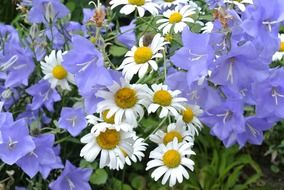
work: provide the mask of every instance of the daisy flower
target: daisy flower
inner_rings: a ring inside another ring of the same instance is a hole
[[[185,108],[184,107],[182,103],[187,102],[186,98],[178,97],[179,94],[181,94],[181,91],[177,90],[172,91],[168,89],[168,85],[158,84],[154,84],[150,87],[152,87],[153,91],[151,90],[147,92],[150,93],[149,105],[148,110],[148,114],[156,112],[161,107],[161,111],[159,117],[162,118],[168,116],[169,113],[175,116],[178,115],[178,111]]]
[[[149,11],[152,15],[157,15],[158,13],[158,5],[152,2],[152,0],[110,0],[111,10],[120,5],[125,5],[120,9],[120,13],[127,15],[131,14],[133,12],[137,9],[140,17],[143,17],[145,13],[145,11]]]
[[[188,0],[155,0],[154,2],[158,4],[162,10],[163,9],[170,8],[170,7],[175,6],[182,4],[187,4],[188,2]]]
[[[143,142],[145,140],[142,138],[140,138],[136,136],[134,139],[135,141],[133,145],[133,154],[131,155],[127,155],[129,154],[124,153],[125,157],[125,163],[130,166],[133,164],[131,163],[136,163],[138,161],[142,162],[141,161],[144,156],[145,156],[144,153],[146,151],[148,144],[147,144]],[[123,169],[124,165],[124,164],[120,159],[118,162],[117,168],[116,168],[117,170],[122,169]]]
[[[146,171],[152,168],[157,168],[152,172],[151,177],[156,181],[163,176],[162,181],[163,186],[168,180],[170,187],[174,186],[177,182],[182,184],[183,178],[189,179],[189,175],[186,169],[187,168],[193,171],[194,169],[194,162],[190,158],[190,156],[195,154],[191,149],[191,144],[187,143],[178,143],[176,137],[174,140],[166,145],[162,144],[151,152],[149,157],[153,159],[147,163]]]
[[[113,85],[107,88],[107,90],[101,90],[96,93],[96,96],[105,99],[98,103],[97,108],[97,112],[102,112],[106,110],[109,110],[105,117],[109,118],[114,115],[114,123],[117,124],[124,122],[134,126],[135,128],[137,125],[137,118],[143,118],[144,112],[142,105],[147,106],[147,101],[144,97],[150,96],[144,91],[148,91],[148,87],[146,85],[136,84],[132,85],[125,81],[121,79],[121,85],[114,81]]]
[[[198,136],[198,128],[199,130],[202,128],[202,124],[198,118],[203,112],[198,105],[188,105],[182,110],[181,114],[176,116],[177,124],[177,126],[187,126],[187,130],[189,130],[189,134],[190,132],[192,137],[193,137],[197,134]]]
[[[280,40],[280,46],[278,51],[273,55],[272,60],[274,61],[278,61],[282,60],[282,59],[284,55],[284,34],[279,34],[278,36]]]
[[[110,127],[114,128],[118,131],[122,130],[126,132],[130,131],[135,127],[127,123],[123,123],[115,124],[114,120],[114,116],[115,114],[108,118],[107,115],[109,111],[110,110],[105,110],[99,115],[101,115],[100,118],[97,117],[93,115],[90,115],[86,116],[86,118],[88,122],[89,125],[94,126],[94,132],[95,134],[99,134],[100,132],[105,130],[105,129]]]
[[[236,5],[243,13],[246,9],[246,4],[253,4],[253,0],[226,0],[223,2]]]
[[[93,126],[91,132],[81,138],[81,142],[87,144],[81,149],[80,156],[85,158],[89,162],[93,162],[101,152],[99,165],[101,169],[106,166],[108,166],[111,168],[116,168],[117,166],[118,159],[124,163],[125,162],[125,158],[124,154],[132,155],[133,151],[133,146],[134,142],[133,138],[135,134],[134,132],[125,132],[122,130],[118,131],[112,127],[106,128],[105,131],[100,131],[99,135],[94,133],[95,129]]]
[[[157,23],[157,24],[161,24],[158,28],[159,30],[163,30],[163,34],[169,33],[173,28],[175,34],[183,31],[183,29],[188,25],[185,23],[194,23],[194,21],[192,17],[191,19],[191,15],[196,14],[196,12],[197,8],[195,6],[187,5],[180,8],[178,6],[174,9],[176,10],[168,10],[163,13],[164,18],[158,20]]]
[[[61,50],[57,51],[53,50],[50,55],[45,57],[45,61],[41,61],[41,69],[45,76],[44,77],[45,80],[48,80],[51,85],[51,88],[55,88],[56,86],[60,86],[62,89],[71,90],[71,88],[68,82],[75,84],[74,83],[74,76],[65,69],[62,65],[63,59],[62,55],[66,53],[66,52],[61,53],[63,52]]]
[[[163,57],[162,53],[159,52],[164,49],[164,45],[168,43],[169,42],[165,42],[165,39],[160,34],[156,34],[153,38],[151,42],[148,46],[144,46],[143,40],[144,42],[144,36],[142,37],[139,42],[139,47],[134,46],[130,51],[126,53],[126,57],[118,69],[118,70],[123,69],[122,72],[126,79],[130,80],[132,79],[134,75],[138,73],[139,78],[141,78],[145,76],[149,69],[150,68],[156,71],[158,68],[157,62],[154,60],[157,58],[161,58]]]
[[[193,141],[191,137],[191,132],[187,130],[186,130],[185,126],[178,126],[174,123],[168,124],[167,131],[165,132],[161,130],[158,130],[155,134],[151,135],[150,136],[150,140],[155,143],[159,145],[159,144],[163,144],[167,145],[168,143],[173,141],[176,138],[180,144],[182,142],[187,142],[192,143],[192,147],[193,145]]]

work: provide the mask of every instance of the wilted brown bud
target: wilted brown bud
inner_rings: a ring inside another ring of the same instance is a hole
[[[100,7],[99,7],[95,9],[95,11],[94,15],[91,20],[94,22],[95,22],[96,26],[98,27],[102,27],[103,24],[105,19],[106,14],[104,8]]]
[[[149,46],[151,44],[154,37],[154,34],[150,33],[146,33],[143,38],[143,46]]]
[[[233,19],[233,16],[229,15],[223,8],[219,8],[214,10],[213,11],[213,16],[214,20],[219,20],[223,27],[223,28],[227,28],[228,26],[228,21],[231,19]]]

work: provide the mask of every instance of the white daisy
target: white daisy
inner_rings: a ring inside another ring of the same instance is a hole
[[[88,122],[91,126],[94,126],[94,129],[97,129],[93,132],[96,134],[100,133],[100,132],[105,130],[107,128],[112,127],[119,131],[120,130],[122,130],[126,132],[133,130],[133,128],[136,126],[130,125],[131,124],[120,122],[122,123],[115,124],[114,120],[114,116],[115,114],[108,118],[107,115],[109,111],[110,110],[105,110],[100,114],[100,118],[97,117],[93,115],[90,115],[86,116],[86,118]]]
[[[181,114],[177,115],[176,118],[177,122],[177,126],[187,126],[187,131],[188,129],[190,133],[193,138],[195,135],[198,135],[198,129],[199,131],[202,127],[202,124],[198,118],[203,112],[198,105],[188,105],[182,110]]]
[[[56,86],[60,86],[62,89],[71,90],[71,88],[68,82],[75,84],[74,83],[74,76],[65,69],[62,65],[63,59],[62,55],[66,53],[66,52],[61,53],[63,52],[61,50],[57,51],[53,50],[50,55],[45,57],[45,61],[41,61],[41,68],[43,73],[45,74],[44,79],[49,81],[51,85],[51,88],[55,88]]]
[[[121,79],[121,85],[114,81],[114,84],[107,89],[109,90],[101,90],[96,93],[96,97],[97,96],[105,99],[98,103],[97,108],[97,112],[102,112],[106,110],[109,110],[106,117],[109,118],[114,115],[114,120],[115,124],[118,124],[124,122],[134,126],[135,128],[137,125],[137,118],[143,118],[144,112],[142,105],[147,106],[147,101],[144,97],[150,96],[145,92],[149,90],[146,85],[136,84],[132,84],[132,85],[125,81]]]
[[[158,5],[152,2],[152,0],[110,0],[111,10],[120,5],[125,5],[120,9],[120,13],[127,15],[131,14],[133,12],[137,9],[140,17],[143,17],[145,13],[145,11],[149,11],[152,15],[157,15],[158,13]]]
[[[183,31],[183,29],[188,25],[185,23],[194,23],[194,21],[191,15],[196,14],[197,9],[195,6],[187,5],[180,8],[178,6],[174,9],[176,10],[168,10],[163,13],[163,16],[166,18],[162,18],[157,21],[157,24],[161,24],[158,28],[159,30],[163,30],[163,34],[169,33],[171,30],[172,28],[175,34]]]
[[[153,91],[151,90],[147,92],[150,93],[149,105],[148,109],[148,113],[156,112],[161,106],[161,111],[159,117],[162,118],[168,116],[169,113],[174,116],[178,115],[178,111],[185,108],[184,107],[182,103],[187,102],[186,98],[180,97],[177,96],[182,93],[178,90],[174,90],[174,91],[169,90],[167,85],[159,84],[154,84],[150,87],[152,87]]]
[[[131,155],[127,155],[125,152],[125,163],[130,166],[133,164],[131,163],[136,163],[138,161],[142,162],[141,161],[144,156],[145,156],[144,153],[146,151],[148,144],[147,144],[143,142],[145,140],[142,138],[140,138],[136,136],[134,139],[135,141],[133,145],[133,154]],[[122,169],[124,168],[124,164],[120,159],[118,162],[117,168],[116,168],[117,170]]]
[[[179,143],[184,142],[192,143],[192,147],[193,145],[193,140],[191,136],[191,132],[187,130],[186,130],[185,126],[178,126],[174,123],[168,124],[167,131],[165,132],[161,130],[158,130],[155,134],[151,135],[150,136],[150,140],[155,143],[159,145],[159,144],[163,144],[167,145],[168,143],[173,141],[175,138],[177,139]]]
[[[122,63],[119,67],[118,70],[123,69],[122,72],[126,79],[130,80],[132,79],[134,75],[138,73],[139,78],[141,78],[145,76],[149,69],[150,68],[156,71],[158,68],[157,61],[156,63],[155,59],[163,57],[162,53],[159,51],[164,50],[164,45],[168,43],[169,42],[165,42],[165,39],[160,34],[156,34],[149,45],[150,46],[144,46],[143,43],[144,39],[143,41],[144,36],[140,39],[139,46],[139,47],[134,46],[131,50],[126,53],[125,57],[126,57]]]
[[[282,60],[282,59],[284,55],[284,34],[280,34],[278,35],[280,42],[280,46],[278,51],[273,55],[272,60],[274,61],[278,61]]]
[[[202,33],[211,33],[214,27],[214,23],[212,22],[208,22],[204,24],[206,25],[205,26],[201,28]]]
[[[182,184],[183,178],[189,179],[189,175],[185,167],[193,171],[194,169],[194,162],[190,158],[190,156],[195,154],[191,149],[191,144],[187,143],[179,143],[175,137],[175,140],[171,142],[166,145],[162,144],[151,152],[149,157],[153,159],[147,163],[146,171],[152,168],[156,168],[150,176],[156,181],[163,176],[162,181],[163,186],[168,180],[170,187],[174,186],[177,182]]]
[[[81,149],[80,156],[85,158],[87,161],[92,162],[96,159],[100,152],[100,162],[99,164],[100,168],[107,166],[111,168],[116,168],[117,166],[118,159],[124,163],[125,162],[125,158],[124,154],[126,153],[132,156],[133,150],[133,146],[134,142],[133,138],[136,134],[133,132],[124,132],[123,130],[117,131],[114,127],[110,127],[105,129],[105,131],[101,131],[98,135],[93,132],[97,129],[92,128],[91,132],[81,138],[81,142],[87,144]]]
[[[224,0],[225,3],[233,4],[236,5],[243,13],[246,9],[246,5],[249,4],[253,4],[253,0]]]
[[[183,4],[187,4],[189,0],[155,0],[153,1],[159,5],[161,9],[170,8],[170,7],[179,5]]]

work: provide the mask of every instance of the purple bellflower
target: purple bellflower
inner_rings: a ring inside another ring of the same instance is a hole
[[[64,169],[60,176],[57,179],[48,185],[51,190],[73,190],[77,189],[84,190],[91,190],[91,188],[88,182],[90,177],[92,173],[92,170],[87,168],[81,169],[83,168],[77,168],[68,161],[66,161],[66,164]]]
[[[45,134],[36,137],[32,137],[35,144],[35,149],[27,154],[19,160],[17,161],[17,165],[18,165],[22,168],[24,172],[32,178],[33,177],[38,173],[39,171],[45,180],[48,176],[51,170],[61,168],[63,168],[63,165],[59,156],[56,152],[54,146],[53,148],[55,136],[52,134]]]
[[[52,22],[56,22],[57,20],[66,16],[69,14],[69,10],[65,5],[60,2],[60,0],[33,0],[31,10],[29,11],[28,18],[29,22],[34,23],[44,23],[46,24]]]
[[[71,135],[75,137],[75,136],[79,135],[82,130],[87,127],[87,122],[85,118],[85,114],[82,108],[73,108],[63,107],[61,113],[60,118],[58,122],[60,128],[66,129]]]
[[[26,92],[33,97],[31,105],[32,110],[36,110],[43,106],[44,105],[49,111],[53,112],[54,108],[53,107],[54,102],[60,101],[61,99],[60,95],[58,94],[56,90],[51,88],[49,82],[45,80],[42,80],[27,89]]]
[[[29,134],[29,131],[26,123],[24,119],[22,119],[14,122],[11,122],[8,124],[5,119],[5,123],[9,125],[4,125],[0,126],[1,135],[0,148],[0,159],[4,162],[9,165],[11,165],[15,163],[21,158],[27,154],[35,149],[35,145],[34,142]],[[9,119],[10,116],[8,116],[8,120],[12,119],[11,118]]]

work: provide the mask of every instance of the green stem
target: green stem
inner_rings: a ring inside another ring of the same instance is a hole
[[[158,130],[159,130],[159,128],[163,126],[164,123],[167,119],[167,117],[163,118],[163,119],[159,124],[151,133],[151,134],[150,134],[144,139],[144,143],[145,142],[149,139],[152,134],[153,134]]]

